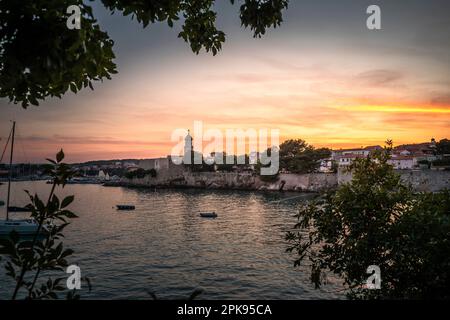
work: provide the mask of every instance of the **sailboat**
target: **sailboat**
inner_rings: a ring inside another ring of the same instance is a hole
[[[47,227],[43,225],[39,231],[39,224],[38,224],[35,219],[9,219],[10,208],[18,208],[16,207],[10,207],[11,180],[12,176],[12,166],[14,147],[15,126],[16,124],[14,120],[10,136],[11,140],[10,158],[9,165],[9,172],[7,192],[6,219],[7,220],[0,220],[0,236],[8,236],[14,230],[20,237],[33,236],[38,232],[38,229],[40,234],[44,234],[48,231]],[[7,143],[7,145],[9,141],[9,137]],[[6,144],[5,150],[7,146]]]

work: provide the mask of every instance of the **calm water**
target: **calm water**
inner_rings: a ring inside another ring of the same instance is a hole
[[[93,287],[92,293],[81,292],[83,298],[100,299],[149,299],[149,291],[155,293],[158,297],[171,299],[187,297],[194,289],[200,287],[206,291],[199,299],[322,299],[343,298],[337,292],[339,285],[335,279],[329,279],[331,283],[323,290],[315,290],[309,281],[308,270],[293,267],[293,257],[285,252],[284,234],[296,220],[292,215],[300,202],[309,196],[278,202],[299,194],[225,191],[177,190],[159,190],[155,192],[149,190],[133,189],[95,185],[69,185],[58,191],[58,195],[74,194],[77,198],[70,208],[80,216],[66,230],[65,246],[76,250],[70,261],[81,266],[82,275],[90,277]],[[27,200],[23,188],[44,196],[51,187],[43,182],[15,182],[13,186],[12,205],[25,205]],[[0,270],[0,298],[9,297],[10,282]],[[114,206],[119,203],[136,204],[136,210],[128,212],[115,210]],[[198,212],[215,210],[220,217],[213,220],[198,217]],[[6,199],[6,184],[0,187],[0,199]],[[4,206],[0,211],[4,219]]]

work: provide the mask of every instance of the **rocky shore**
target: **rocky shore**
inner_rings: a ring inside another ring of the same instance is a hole
[[[194,188],[217,189],[244,190],[277,191],[318,192],[337,186],[337,178],[336,174],[280,174],[277,180],[273,182],[262,181],[257,175],[236,173],[215,173],[209,172],[197,173],[187,172],[177,176],[151,178],[151,177],[128,179],[122,179],[121,181],[105,184],[109,186],[119,186],[159,188]]]
[[[161,170],[156,177],[147,176],[143,178],[139,178],[129,179],[123,178],[119,181],[105,183],[105,186],[141,187],[148,188],[193,188],[216,189],[270,191],[319,192],[330,189],[335,188],[340,184],[351,180],[351,175],[345,172],[331,173],[289,174],[279,174],[277,180],[272,182],[268,182],[261,180],[259,176],[249,173],[221,172],[203,172],[175,171]],[[450,189],[450,171],[437,171],[429,170],[425,171],[403,170],[399,172],[405,184],[409,184],[417,191],[429,191],[434,192],[446,189]]]

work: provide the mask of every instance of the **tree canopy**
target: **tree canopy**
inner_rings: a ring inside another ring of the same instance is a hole
[[[450,217],[450,192],[415,194],[409,186],[405,186],[398,175],[388,163],[389,149],[364,159],[357,159],[352,164],[353,179],[327,195],[302,207],[297,216],[299,220],[294,232],[289,232],[286,237],[291,245],[288,250],[297,253],[295,265],[306,264],[310,266],[312,282],[318,287],[324,284],[324,274],[332,272],[342,279],[350,298],[424,299],[450,299]],[[368,277],[367,268],[372,265],[379,266],[381,273],[381,288],[377,290],[368,290],[365,286]]]
[[[441,139],[436,145],[436,153],[439,155],[450,155],[450,140],[446,139]]]
[[[30,105],[37,105],[47,97],[61,97],[69,90],[76,92],[87,87],[93,88],[93,82],[106,79],[111,79],[111,75],[117,72],[114,61],[113,41],[101,28],[94,16],[91,7],[82,0],[1,0],[0,5],[0,97],[5,97],[14,103],[20,103],[24,108]],[[220,51],[226,37],[225,33],[216,27],[217,13],[214,9],[215,0],[101,0],[102,4],[112,12],[118,12],[136,19],[144,28],[155,22],[165,22],[172,28],[175,22],[181,21],[181,30],[177,36],[188,43],[193,52],[198,54],[202,49],[215,55]],[[282,13],[288,6],[288,0],[230,0],[231,4],[240,3],[240,18],[242,26],[251,30],[254,37],[260,37],[265,34],[267,28],[279,26],[283,20]],[[68,30],[66,23],[69,16],[66,11],[70,5],[77,5],[81,12],[81,29]]]
[[[308,173],[312,172],[320,166],[319,160],[330,157],[331,151],[326,148],[315,149],[312,145],[307,144],[304,140],[298,139],[293,140],[291,139],[282,143],[279,148],[280,164],[280,168],[288,171],[292,173]]]
[[[49,163],[46,174],[51,177],[52,184],[46,201],[37,194],[32,194],[25,190],[31,202],[26,207],[31,213],[31,217],[38,224],[34,235],[29,236],[19,233],[14,230],[6,237],[0,238],[0,258],[4,267],[6,276],[12,280],[15,285],[10,299],[24,298],[28,300],[39,300],[58,299],[60,293],[66,292],[66,299],[80,299],[79,295],[75,289],[70,290],[62,284],[67,279],[60,277],[54,279],[55,271],[64,272],[70,264],[67,259],[75,252],[71,249],[66,249],[62,241],[65,228],[70,224],[70,220],[78,216],[67,208],[74,200],[74,196],[70,195],[60,200],[56,194],[57,187],[63,188],[75,174],[67,163],[62,162],[65,156],[62,149],[56,155],[55,159],[47,159]],[[90,291],[91,287],[89,278],[82,277],[87,283]]]

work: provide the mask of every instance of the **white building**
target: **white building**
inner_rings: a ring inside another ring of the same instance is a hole
[[[103,170],[100,170],[98,175],[98,179],[102,181],[105,180],[106,176]]]
[[[169,161],[170,161],[168,157],[164,158],[160,158],[148,159],[140,160],[139,163],[139,168],[141,168],[145,170],[149,170],[154,169],[158,171],[158,170],[163,169],[168,169],[169,167]]]
[[[132,162],[124,162],[123,165],[124,169],[125,168],[135,167],[136,165],[136,163]]]
[[[184,150],[183,161],[184,164],[190,164],[194,163],[194,159],[192,159],[193,155],[193,139],[191,135],[190,136],[190,132],[188,129],[188,133],[186,137],[185,138]]]
[[[319,172],[324,173],[328,173],[333,172],[333,166],[334,160],[331,158],[327,158],[329,159],[324,159],[320,160],[320,165],[318,169]]]
[[[414,157],[410,156],[404,156],[400,155],[398,156],[393,156],[390,160],[389,158],[388,163],[392,165],[394,169],[401,170],[408,169],[412,169],[416,166],[416,161]]]
[[[335,160],[340,167],[344,166],[348,166],[352,164],[352,162],[356,159],[366,158],[368,156],[363,153],[357,154],[350,153],[346,153],[342,155],[340,155],[335,157]]]
[[[405,149],[406,150],[401,150],[397,151],[399,155],[404,156],[408,156],[412,154],[411,152]]]
[[[370,146],[362,148],[347,149],[333,150],[332,153],[332,159],[337,161],[339,157],[344,156],[353,156],[351,155],[366,157],[372,152],[376,150],[380,150],[383,148],[382,147],[378,145],[376,146]]]

